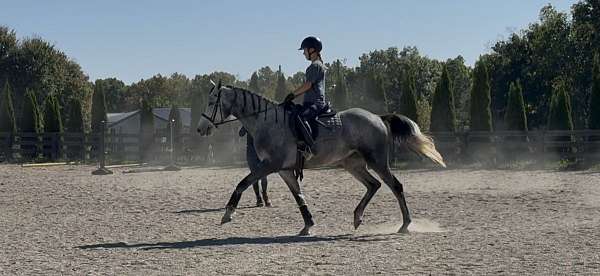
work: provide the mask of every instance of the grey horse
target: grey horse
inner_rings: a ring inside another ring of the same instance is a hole
[[[445,168],[443,158],[435,148],[432,139],[421,133],[417,124],[406,117],[393,114],[377,115],[360,108],[352,108],[338,113],[342,124],[341,129],[324,139],[317,137],[313,150],[314,156],[304,164],[308,168],[329,165],[341,165],[368,189],[354,211],[354,227],[358,228],[362,222],[364,209],[382,184],[366,168],[373,170],[385,184],[389,186],[398,201],[403,218],[403,222],[398,232],[407,233],[411,221],[403,190],[403,186],[391,172],[389,165],[389,152],[395,140],[402,143],[410,150],[430,159]],[[244,89],[231,86],[222,86],[220,82],[211,89],[206,110],[198,124],[198,132],[204,136],[210,135],[219,125],[235,120],[239,120],[248,133],[254,137],[254,146],[261,161],[258,167],[240,181],[229,199],[221,223],[223,224],[231,221],[243,192],[254,182],[272,173],[279,173],[291,192],[299,208],[305,224],[299,235],[310,235],[310,229],[314,223],[294,171],[297,163],[297,144],[296,139],[289,125],[290,115],[283,106]],[[320,132],[327,132],[324,127]]]

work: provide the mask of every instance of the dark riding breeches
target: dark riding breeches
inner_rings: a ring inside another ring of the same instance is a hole
[[[317,115],[318,117],[320,110],[321,112],[321,108],[315,104],[309,104],[305,103],[303,106],[303,110],[300,114],[301,118],[306,121],[309,125],[312,138],[315,139],[318,135],[318,126],[316,121]]]

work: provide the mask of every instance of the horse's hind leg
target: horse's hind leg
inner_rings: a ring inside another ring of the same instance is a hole
[[[288,171],[280,171],[279,173],[282,178],[285,182],[292,193],[292,194],[298,205],[305,224],[304,227],[299,234],[301,236],[310,235],[310,228],[315,225],[311,214],[306,204],[304,197],[301,192],[300,186],[294,175],[292,171],[286,170]]]
[[[252,185],[256,198],[256,206],[260,207],[263,206],[263,201],[261,197],[259,185],[257,180],[256,182],[252,183]]]
[[[266,207],[270,207],[272,206],[268,196],[267,190],[268,182],[267,177],[263,177],[260,181],[262,189],[262,198],[264,202]]]
[[[354,226],[356,230],[361,224],[363,216],[364,210],[370,201],[377,191],[381,186],[380,182],[368,172],[365,161],[361,157],[348,159],[344,163],[344,168],[365,186],[367,190],[360,202],[354,211]]]
[[[389,167],[386,162],[385,164],[374,164],[370,166],[379,176],[390,188],[397,199],[399,203],[401,210],[403,219],[403,223],[401,227],[398,232],[401,233],[408,233],[408,227],[411,221],[410,216],[409,210],[406,203],[403,190],[403,186],[398,180],[391,172]]]

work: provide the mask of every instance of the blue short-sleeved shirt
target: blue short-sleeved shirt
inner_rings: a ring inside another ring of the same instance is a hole
[[[325,90],[324,92],[325,84],[325,73],[326,69],[321,60],[315,60],[306,70],[306,82],[312,83],[312,87],[304,94],[304,104],[315,104],[319,107],[323,107],[325,104]]]

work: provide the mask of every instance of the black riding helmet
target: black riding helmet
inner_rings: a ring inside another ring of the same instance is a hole
[[[299,49],[298,50],[313,48],[317,51],[315,52],[320,52],[322,49],[322,44],[321,40],[317,37],[313,36],[307,36],[301,43],[301,45]]]

